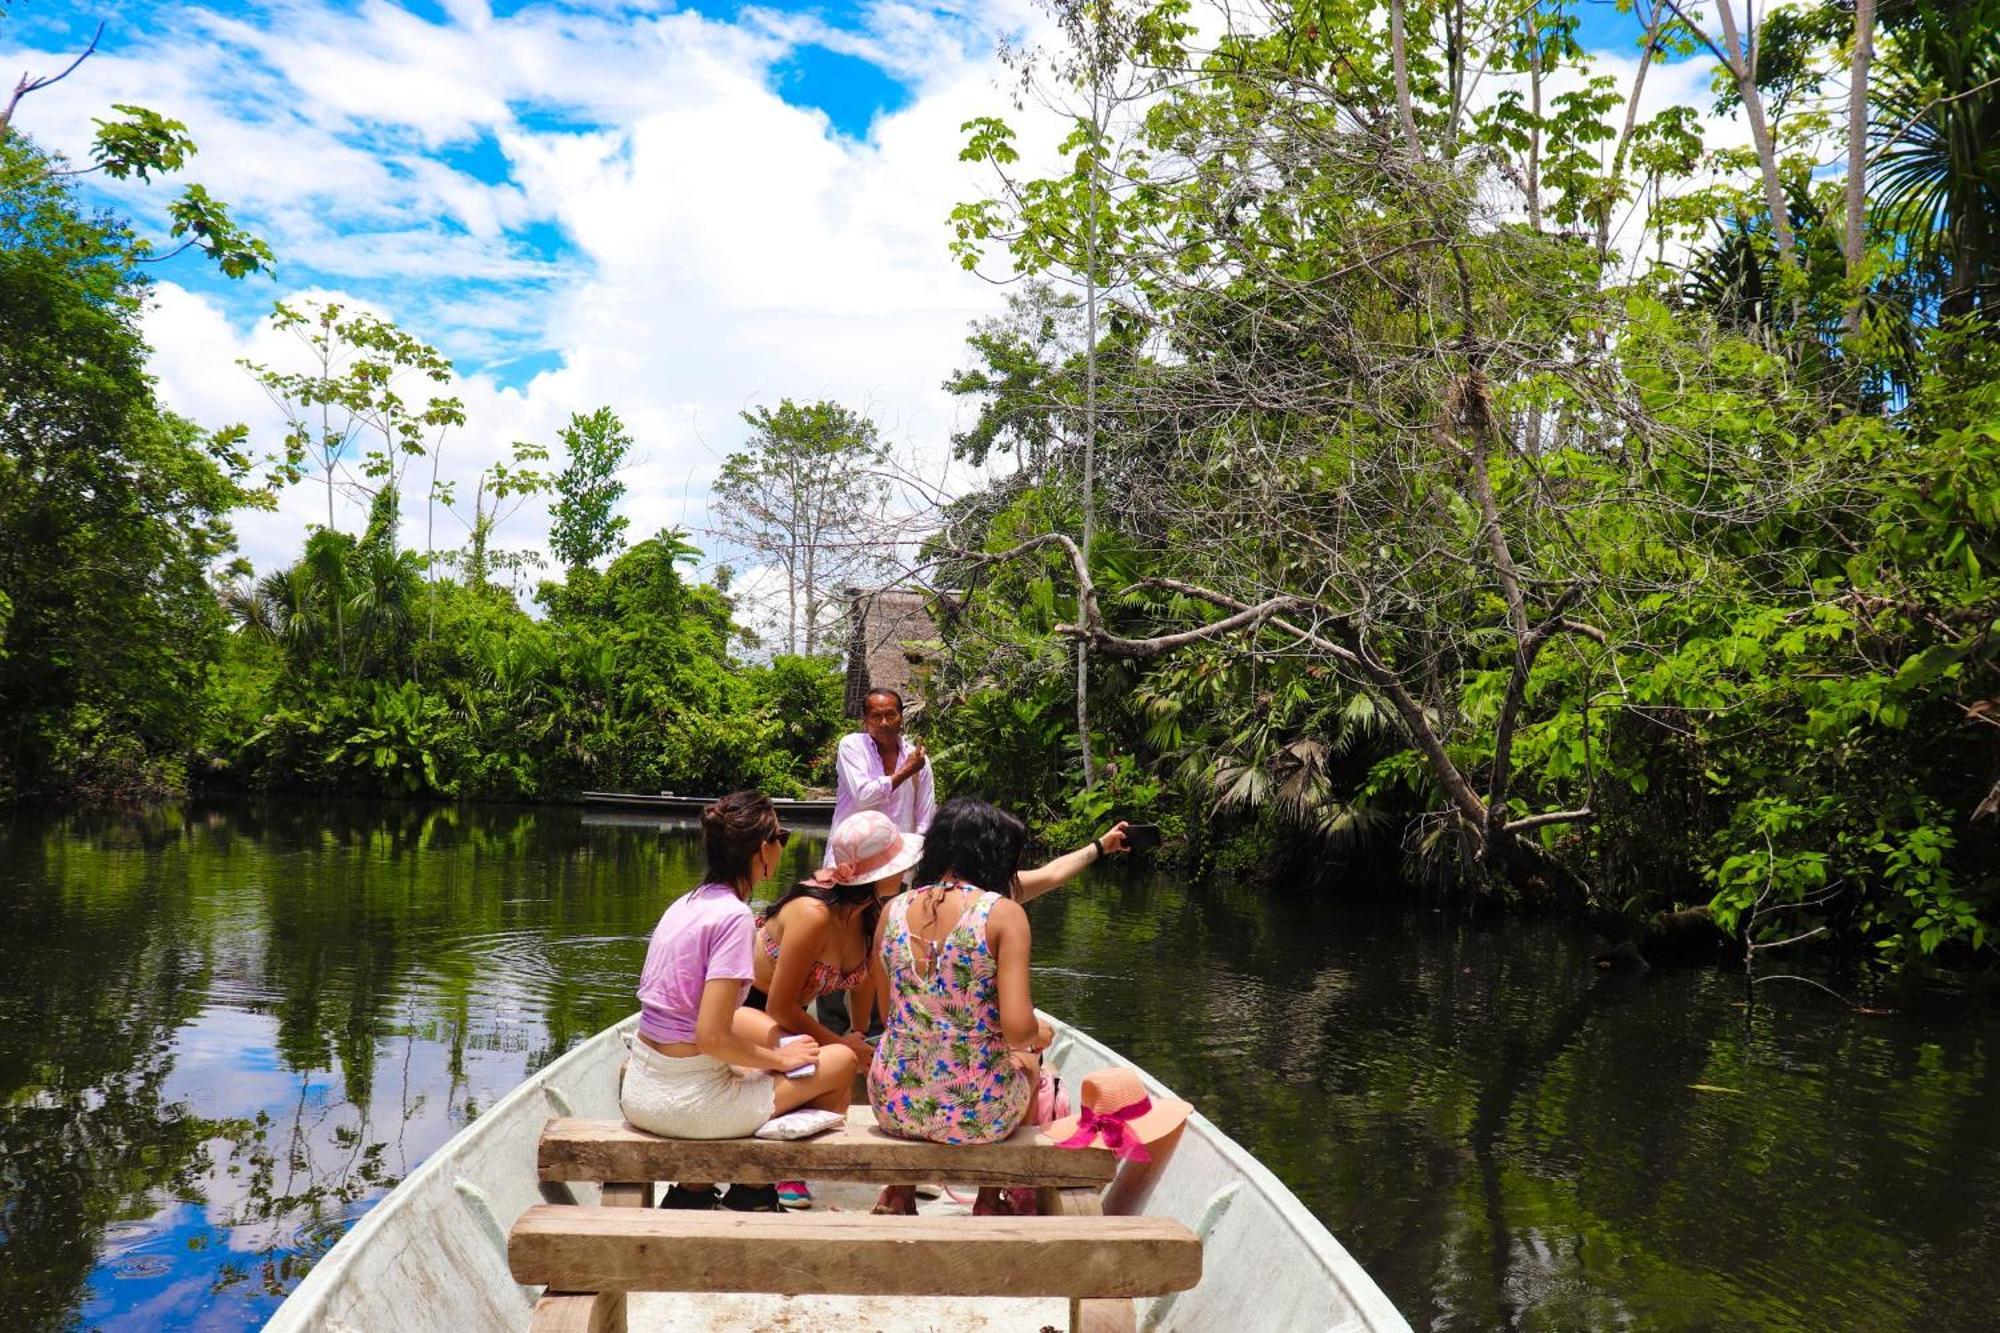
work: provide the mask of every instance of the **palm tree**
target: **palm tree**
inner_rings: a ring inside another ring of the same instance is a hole
[[[295,669],[308,666],[320,657],[332,626],[332,609],[321,595],[311,567],[301,561],[288,568],[269,573],[252,583],[237,583],[225,589],[222,596],[225,609],[245,631],[276,645]]]
[[[1873,178],[1877,226],[1898,235],[1907,263],[1923,277],[1939,318],[1990,313],[2000,299],[2000,40],[2000,0],[1977,0],[1948,8],[1925,4],[1895,16],[1879,79],[1880,96],[1872,136],[1878,161]]]
[[[415,551],[397,550],[384,543],[369,543],[355,553],[354,568],[346,606],[352,614],[351,622],[357,650],[355,666],[359,675],[393,669],[405,661],[415,636],[415,604],[422,591],[423,557]]]

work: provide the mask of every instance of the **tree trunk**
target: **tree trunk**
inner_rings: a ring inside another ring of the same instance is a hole
[[[1409,82],[1405,12],[1405,0],[1391,0],[1390,18],[1392,66],[1396,99],[1399,119],[1413,160],[1421,155],[1421,146],[1414,115]]]
[[[1874,0],[1856,0],[1854,42],[1851,66],[1848,117],[1848,172],[1845,184],[1844,255],[1845,269],[1850,289],[1844,323],[1847,333],[1859,332],[1863,299],[1860,282],[1865,253],[1865,207],[1868,116],[1868,83],[1874,23]]]
[[[1726,45],[1725,58],[1744,106],[1758,160],[1774,239],[1781,263],[1787,268],[1796,271],[1798,264],[1794,238],[1776,156],[1776,145],[1766,119],[1764,105],[1756,83],[1755,66],[1738,31],[1731,0],[1717,0],[1717,8]]]
[[[1086,253],[1086,392],[1082,497],[1083,513],[1081,550],[1087,567],[1095,532],[1094,486],[1097,424],[1098,256],[1099,193],[1104,121],[1101,75],[1094,73],[1091,94],[1091,117],[1096,142],[1092,144],[1085,237]],[[1086,790],[1094,786],[1095,774],[1088,705],[1089,672],[1087,646],[1080,640],[1077,647],[1076,690],[1076,715],[1083,784]]]
[[[814,654],[817,645],[816,624],[818,612],[816,538],[807,544],[804,554],[805,566],[803,583],[805,596],[805,653],[808,657]]]
[[[1543,102],[1542,93],[1542,47],[1539,30],[1539,9],[1533,9],[1524,18],[1531,46],[1530,69],[1531,110],[1534,120],[1531,128],[1525,186],[1530,226],[1533,231],[1540,233],[1543,225],[1540,195],[1540,161],[1542,140],[1541,119]]]
[[[1449,107],[1441,156],[1447,161],[1455,160],[1457,142],[1464,106],[1465,80],[1464,9],[1463,0],[1453,0],[1448,10],[1446,43]]]
[[[1627,104],[1624,123],[1615,147],[1604,198],[1601,202],[1596,223],[1596,239],[1599,261],[1602,265],[1608,258],[1609,234],[1615,191],[1623,179],[1623,173],[1630,142],[1636,130],[1637,114],[1650,65],[1656,52],[1664,11],[1654,10],[1647,22],[1644,45]]]

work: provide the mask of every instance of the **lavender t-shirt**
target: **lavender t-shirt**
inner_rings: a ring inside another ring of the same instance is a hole
[[[642,1009],[640,1033],[660,1043],[693,1042],[703,987],[710,979],[740,979],[739,1005],[747,993],[754,975],[753,948],[754,917],[749,908],[729,886],[710,883],[697,887],[667,908],[652,936],[637,993]]]

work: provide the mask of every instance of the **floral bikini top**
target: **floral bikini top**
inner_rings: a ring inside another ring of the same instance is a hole
[[[812,963],[799,999],[800,1004],[808,1003],[826,994],[838,991],[850,991],[858,987],[868,976],[868,964],[865,957],[863,962],[854,969],[843,971],[833,964],[817,959]],[[759,921],[756,932],[760,946],[775,965],[780,955],[780,945],[769,935],[764,922]]]

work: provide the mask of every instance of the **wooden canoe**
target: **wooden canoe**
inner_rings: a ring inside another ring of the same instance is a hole
[[[717,798],[713,796],[694,796],[665,793],[654,794],[586,791],[582,793],[583,804],[588,808],[646,811],[658,814],[697,816]],[[801,822],[823,824],[831,820],[835,805],[832,798],[793,798],[773,797],[781,819],[789,817]]]
[[[356,1224],[298,1286],[265,1327],[272,1333],[352,1333],[359,1330],[527,1329],[541,1289],[516,1283],[508,1259],[508,1232],[529,1208],[549,1202],[597,1204],[596,1185],[538,1180],[540,1136],[551,1117],[616,1118],[615,1079],[635,1017],[598,1034],[524,1082],[433,1155]],[[1176,1330],[1255,1330],[1259,1333],[1406,1333],[1409,1326],[1362,1268],[1271,1172],[1197,1112],[1137,1199],[1137,1212],[1181,1223],[1202,1240],[1201,1280],[1190,1289],[1134,1301],[1128,1326],[1142,1333]],[[794,1296],[635,1292],[628,1306],[631,1330],[786,1329],[1030,1329],[1067,1326],[1063,1299],[918,1297],[884,1294]],[[1052,1022],[1058,1034],[1048,1058],[1071,1088],[1089,1071],[1128,1063],[1081,1032]],[[816,1208],[865,1213],[873,1186],[815,1186]],[[1139,1070],[1155,1097],[1173,1094]],[[964,1211],[947,1197],[925,1208]]]

